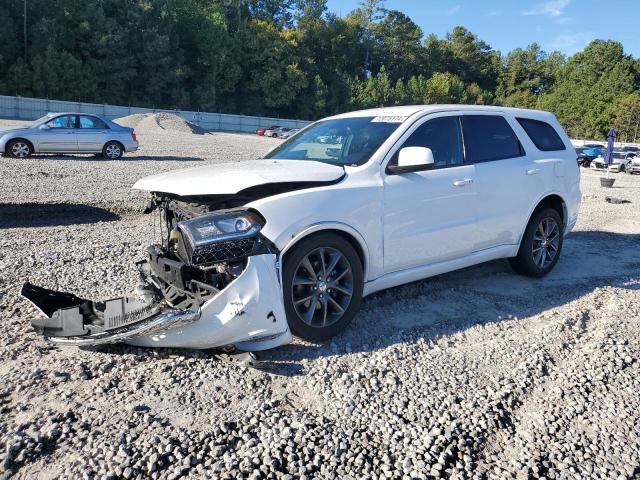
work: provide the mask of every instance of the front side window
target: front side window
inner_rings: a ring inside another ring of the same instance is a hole
[[[403,144],[401,148],[408,147],[426,147],[432,150],[434,160],[434,168],[442,168],[463,165],[463,156],[459,117],[455,116],[448,116],[428,120],[417,128]],[[393,164],[397,163],[397,153],[389,164]]]
[[[108,129],[107,125],[103,121],[96,117],[88,116],[80,116],[80,129]]]
[[[554,128],[547,123],[542,121],[524,118],[517,118],[518,123],[520,124],[537,148],[542,151],[558,151],[565,150],[566,146]]]
[[[496,115],[465,115],[461,117],[467,162],[475,163],[519,157],[524,155],[524,151],[515,133],[503,117]]]
[[[354,117],[320,121],[290,138],[265,156],[268,159],[295,160],[310,160],[339,165],[348,165],[352,166],[364,164],[382,144],[401,124],[401,120],[396,117]]]
[[[47,123],[47,127],[55,129],[72,129],[76,128],[76,115],[66,115],[64,116],[60,116],[53,119]]]

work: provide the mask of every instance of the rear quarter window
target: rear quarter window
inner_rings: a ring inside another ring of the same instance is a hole
[[[466,159],[467,163],[477,163],[519,157],[525,154],[524,150],[517,136],[504,117],[497,115],[462,115],[461,119],[464,139]]]
[[[518,123],[520,124],[536,147],[542,151],[557,151],[566,150],[566,146],[554,128],[549,124],[545,122],[537,120],[522,118],[517,118]]]

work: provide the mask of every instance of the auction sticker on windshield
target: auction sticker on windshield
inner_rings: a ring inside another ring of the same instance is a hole
[[[401,123],[405,121],[407,117],[405,116],[377,116],[372,119],[371,122],[395,123]]]

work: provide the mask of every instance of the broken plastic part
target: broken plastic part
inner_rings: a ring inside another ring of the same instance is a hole
[[[22,288],[21,295],[33,304],[49,318],[41,319],[32,319],[32,326],[48,337],[67,337],[87,335],[94,333],[107,332],[140,322],[157,314],[160,310],[159,304],[147,303],[140,300],[124,297],[103,302],[93,302],[68,293],[55,291],[25,283]]]

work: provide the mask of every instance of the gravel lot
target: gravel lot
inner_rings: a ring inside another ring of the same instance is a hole
[[[103,299],[130,293],[135,285],[134,261],[142,257],[152,232],[149,218],[141,214],[145,197],[129,190],[135,180],[148,174],[211,162],[256,157],[279,141],[250,135],[196,134],[155,128],[139,132],[140,151],[114,162],[85,157],[40,157],[22,161],[0,157],[0,406],[0,478],[316,478],[640,478],[640,176],[616,175],[616,189],[601,189],[595,172],[582,171],[584,199],[577,228],[566,240],[561,261],[551,275],[538,281],[514,275],[503,260],[400,287],[369,297],[349,330],[328,344],[314,345],[299,342],[263,354],[264,371],[217,359],[215,352],[140,349],[116,345],[96,350],[52,347],[44,343],[29,327],[36,310],[17,296],[23,281]],[[605,203],[606,194],[630,201],[626,204]]]

